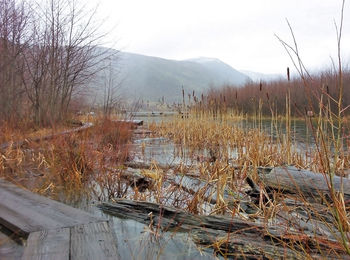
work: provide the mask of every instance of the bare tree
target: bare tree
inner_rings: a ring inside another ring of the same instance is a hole
[[[28,21],[28,17],[25,11],[25,6],[23,2],[12,0],[0,0],[0,94],[0,117],[4,120],[16,119],[22,115],[24,111],[20,108],[23,106],[23,90],[20,76],[23,72],[23,61],[21,56],[26,46],[26,30]]]
[[[118,73],[115,69],[112,64],[112,59],[116,54],[112,55],[114,56],[109,57],[108,61],[108,65],[104,70],[104,80],[103,78],[104,89],[103,106],[103,110],[104,116],[108,117],[110,116],[112,111],[119,105],[121,96],[120,97],[121,80],[118,81],[117,78]]]
[[[27,72],[23,80],[27,94],[33,108],[34,119],[37,123],[44,124],[61,120],[65,118],[73,95],[79,91],[95,73],[99,68],[98,64],[104,57],[103,53],[96,50],[99,41],[103,35],[98,34],[98,27],[94,20],[95,11],[86,12],[83,6],[79,5],[77,0],[48,0],[44,3],[39,3],[30,11],[33,15],[32,19],[31,38],[30,48],[25,53],[25,59]]]

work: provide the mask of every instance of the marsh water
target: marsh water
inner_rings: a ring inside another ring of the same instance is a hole
[[[146,225],[130,219],[124,219],[112,216],[106,215],[97,208],[98,201],[90,201],[87,203],[77,206],[96,215],[107,217],[112,222],[116,234],[119,259],[214,259],[212,250],[200,248],[191,240],[191,235],[187,233],[155,232]],[[175,152],[176,145],[164,138],[136,138],[133,145],[136,149],[132,159],[137,162],[151,162],[155,161],[159,164],[167,165],[183,163],[184,164],[189,164],[193,163],[190,158],[186,159]],[[276,139],[286,134],[286,122],[283,120],[276,122],[266,119],[260,121],[249,119],[231,121],[233,125],[246,129],[258,128],[267,133],[271,136]],[[302,150],[314,145],[314,140],[312,132],[304,120],[291,120],[291,136],[295,144]],[[0,259],[19,259],[23,248],[20,241],[8,237],[6,231],[0,229],[0,238],[3,243],[0,247]],[[173,115],[147,115],[135,116],[134,119],[139,119],[144,121],[146,125],[153,122],[158,123],[162,121],[173,120]],[[140,148],[141,144],[146,144],[141,153]]]

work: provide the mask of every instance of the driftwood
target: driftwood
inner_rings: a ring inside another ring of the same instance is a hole
[[[302,243],[310,255],[317,254],[320,250],[328,254],[335,256],[341,252],[340,248],[335,246],[337,241],[330,238],[321,237],[307,230],[301,231],[297,231],[292,229],[288,226],[266,225],[262,223],[256,223],[229,216],[201,216],[191,214],[179,209],[172,208],[154,203],[121,199],[113,203],[103,203],[98,206],[103,212],[121,218],[130,218],[147,225],[152,229],[156,229],[160,232],[165,231],[190,232],[193,236],[195,242],[201,245],[205,245],[226,255],[230,255],[235,257],[240,256],[278,258],[286,257],[289,258],[299,258],[303,255],[298,251],[298,247]]]
[[[317,173],[305,170],[301,170],[291,167],[283,168],[277,167],[269,171],[261,171],[259,175],[260,179],[268,189],[278,190],[285,193],[302,195],[307,201],[320,201],[331,198],[332,196],[330,192],[330,177],[320,173]],[[350,180],[346,178],[342,178],[335,175],[332,179],[334,190],[335,192],[339,192],[343,191],[345,201],[349,203],[350,197]]]
[[[154,180],[153,179],[143,175],[138,171],[131,168],[127,168],[127,169],[121,171],[120,174],[120,178],[130,186],[133,188],[137,188],[140,192],[144,192],[146,189],[150,189],[152,188],[154,184]],[[109,170],[114,171],[113,169],[109,169]]]
[[[169,182],[174,185],[180,188],[186,192],[190,194],[194,195],[198,194],[206,201],[211,204],[218,204],[218,196],[217,189],[215,184],[204,181],[196,177],[196,178],[189,176],[177,174],[176,173],[175,177],[170,179]],[[251,210],[250,202],[245,199],[246,195],[241,193],[230,191],[225,187],[221,195],[222,199],[230,205],[240,203],[240,208],[246,211]]]
[[[200,194],[203,199],[208,202],[212,204],[216,204],[217,202],[217,192],[215,188],[215,187],[207,182],[203,181],[198,178],[194,178],[183,175],[184,176],[178,175],[177,175],[169,182],[176,186],[191,194],[191,195]]]

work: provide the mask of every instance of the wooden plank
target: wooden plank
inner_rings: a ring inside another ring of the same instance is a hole
[[[62,229],[47,230],[35,232],[31,233],[28,238],[26,247],[25,247],[22,259],[25,260],[69,260],[70,254],[70,228],[60,228]]]
[[[2,224],[11,230],[20,234],[21,235],[27,235],[32,232],[44,230],[68,227],[94,222],[106,221],[104,218],[96,217],[86,212],[74,208],[64,204],[27,191],[5,181],[0,179],[0,224]]]
[[[0,223],[15,232],[23,236],[28,236],[27,242],[22,259],[28,260],[51,259],[117,259],[117,254],[116,241],[114,232],[105,219],[97,217],[85,212],[27,191],[20,188],[3,180],[0,180]]]
[[[110,226],[108,222],[102,222],[98,223],[92,223],[84,225],[76,226],[71,228],[71,259],[92,259],[90,260],[97,259],[103,260],[106,259],[118,259],[117,250],[114,233]]]
[[[22,237],[27,237],[32,232],[41,230],[42,226],[42,224],[37,222],[35,218],[36,217],[43,218],[39,215],[37,213],[34,217],[35,211],[34,214],[29,214],[33,211],[26,210],[25,208],[22,209],[23,213],[19,212],[19,208],[18,210],[13,210],[3,205],[0,205],[0,224],[13,232],[17,235],[21,236]],[[33,218],[35,221],[31,222],[29,218]],[[0,195],[2,199],[5,198],[1,196],[1,192],[0,191]]]

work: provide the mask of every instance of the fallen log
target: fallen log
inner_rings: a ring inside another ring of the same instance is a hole
[[[167,179],[168,182],[173,185],[192,195],[200,194],[201,197],[206,201],[211,204],[217,204],[218,201],[217,196],[217,191],[215,183],[208,183],[207,181],[201,180],[199,174],[189,173],[176,173],[176,169],[170,174],[168,174]],[[233,205],[240,204],[240,209],[247,213],[255,213],[256,209],[252,207],[251,202],[246,199],[244,194],[231,191],[230,192],[226,187],[223,192],[222,197],[229,205]],[[150,169],[153,167],[155,167],[150,164],[141,162],[136,162],[125,162],[124,166],[135,169]],[[166,170],[170,170],[175,169],[170,166],[166,165],[158,165],[157,163],[157,168]]]
[[[202,198],[206,201],[211,204],[218,204],[218,194],[217,189],[215,183],[209,183],[206,181],[202,180],[197,177],[195,178],[191,176],[176,174],[174,178],[170,179],[169,178],[169,182],[174,185],[193,195],[200,194]],[[225,187],[221,195],[223,200],[230,205],[239,203],[241,207],[244,211],[250,209],[250,202],[245,200],[246,194],[230,191]]]
[[[343,253],[341,248],[335,240],[325,237],[320,237],[311,232],[295,230],[288,226],[284,226],[270,225],[243,220],[235,217],[214,215],[206,216],[194,215],[181,210],[149,202],[120,199],[113,203],[103,203],[98,206],[104,213],[123,218],[131,219],[147,225],[152,228],[159,228],[163,231],[190,232],[194,234],[194,241],[201,245],[208,246],[219,252],[223,252],[227,255],[242,256],[246,254],[255,257],[282,258],[298,258],[303,254],[302,252],[295,249],[303,245],[309,255],[315,255],[322,251],[322,253],[337,254]]]
[[[247,234],[243,235],[239,234],[230,234],[220,231],[214,231],[207,229],[205,233],[200,229],[195,228],[191,232],[193,240],[196,244],[214,249],[214,254],[224,256],[225,258],[242,259],[304,259],[307,257],[303,253],[291,249],[287,246],[275,245],[266,242],[265,239],[257,236]],[[312,258],[318,258],[314,254]]]
[[[269,171],[260,171],[259,176],[264,185],[270,189],[276,190],[287,193],[302,195],[306,200],[311,201],[329,200],[332,196],[330,189],[332,180],[334,190],[336,193],[343,192],[345,201],[350,201],[350,179],[333,176],[332,179],[327,175],[306,170],[299,170],[293,167],[277,167]]]
[[[165,231],[177,227],[184,227],[185,229],[189,229],[196,227],[210,228],[216,230],[220,230],[228,232],[234,232],[244,230],[248,233],[252,232],[254,234],[261,232],[265,233],[265,226],[246,221],[236,218],[225,216],[211,215],[207,216],[195,215],[186,212],[182,210],[154,203],[143,201],[138,201],[123,199],[119,199],[112,203],[105,202],[98,206],[103,212],[123,218],[130,218],[148,225],[152,219],[155,224],[161,225]],[[273,233],[280,228],[276,227],[271,227],[271,229],[276,229]],[[156,224],[155,219],[160,221]],[[152,217],[150,214],[152,211]]]
[[[216,190],[212,185],[197,178],[193,178],[183,175],[184,176],[179,175],[175,175],[175,177],[169,182],[183,190],[192,195],[199,194],[200,192],[201,197],[206,201],[212,204],[216,204],[217,202]]]
[[[125,181],[128,185],[135,189],[137,187],[138,191],[143,192],[147,189],[151,189],[155,183],[153,179],[143,175],[138,171],[131,168],[127,168],[127,169],[120,171],[120,175],[121,179]],[[113,171],[115,170],[111,169],[109,169]]]

